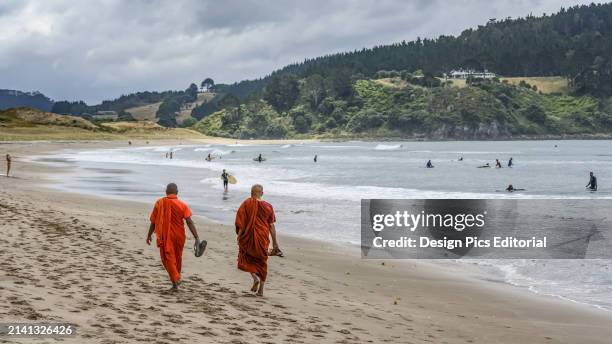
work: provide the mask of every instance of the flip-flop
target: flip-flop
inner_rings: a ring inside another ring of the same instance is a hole
[[[273,256],[284,257],[284,256],[283,252],[280,249],[276,248],[278,249],[273,249],[269,252],[268,256]]]
[[[202,256],[205,250],[207,245],[207,241],[205,240],[201,240],[203,241],[196,240],[196,242],[194,246],[194,252],[196,257],[198,257]]]

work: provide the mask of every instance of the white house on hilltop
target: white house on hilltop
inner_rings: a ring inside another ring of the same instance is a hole
[[[496,77],[496,74],[486,70],[482,71],[468,70],[460,69],[458,70],[453,70],[449,73],[445,75],[445,79],[466,79],[470,78],[479,79],[492,79]]]

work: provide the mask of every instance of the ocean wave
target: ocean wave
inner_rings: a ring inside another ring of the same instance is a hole
[[[402,148],[403,146],[402,144],[394,145],[379,144],[373,149],[378,150],[398,150]]]

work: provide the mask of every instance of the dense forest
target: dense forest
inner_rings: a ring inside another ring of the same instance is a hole
[[[377,72],[383,70],[419,70],[436,75],[458,68],[488,70],[504,76],[565,76],[571,81],[578,94],[610,95],[612,90],[610,81],[612,72],[612,4],[592,4],[588,6],[577,6],[567,9],[562,9],[556,14],[536,17],[493,19],[475,29],[467,29],[458,36],[443,36],[433,39],[421,39],[314,58],[286,66],[263,79],[243,81],[228,87],[227,91],[243,98],[263,88],[275,77],[292,74],[301,78],[316,74],[327,77],[350,75],[360,75],[369,79]]]
[[[53,101],[44,95],[38,92],[25,92],[14,90],[0,89],[0,110],[21,107],[29,107],[41,110],[42,111],[49,111],[53,105]]]

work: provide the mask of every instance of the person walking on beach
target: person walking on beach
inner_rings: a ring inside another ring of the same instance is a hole
[[[11,154],[6,154],[6,161],[7,169],[6,176],[9,177],[9,175],[11,167],[12,159],[10,155]]]
[[[223,171],[221,175],[222,181],[223,179],[223,183],[224,191],[227,192],[228,192],[228,189],[229,175],[224,168]]]
[[[592,191],[597,191],[597,179],[592,171],[590,174],[589,182],[586,186],[586,188],[590,188],[588,189]]]
[[[264,285],[267,277],[267,264],[268,256],[283,256],[277,242],[275,226],[276,219],[272,205],[262,200],[263,192],[263,187],[257,183],[251,187],[251,197],[242,202],[237,212],[235,220],[235,226],[239,250],[238,254],[237,265],[238,269],[250,273],[253,280],[251,291],[257,293],[257,296],[263,296]],[[267,252],[270,242],[271,236],[273,248],[271,252]]]
[[[153,233],[155,233],[156,239],[156,244],[159,249],[162,263],[167,272],[172,283],[172,291],[177,291],[181,281],[182,255],[185,242],[185,234],[184,221],[198,244],[199,240],[198,234],[194,223],[191,218],[192,214],[190,209],[187,204],[177,198],[178,188],[176,184],[171,183],[166,186],[166,196],[157,200],[150,216],[150,224],[146,242],[150,246]]]

